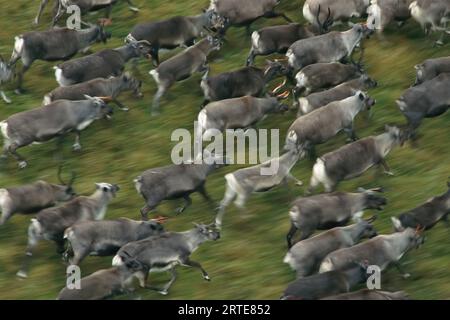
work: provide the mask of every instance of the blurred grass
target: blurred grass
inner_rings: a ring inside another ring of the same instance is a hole
[[[139,219],[139,209],[143,204],[132,183],[133,178],[148,168],[169,164],[171,148],[175,145],[170,140],[171,132],[178,127],[192,130],[203,96],[199,86],[201,75],[197,75],[173,87],[162,102],[162,115],[156,118],[149,117],[148,108],[156,88],[148,73],[151,67],[147,60],[139,64],[139,78],[144,81],[144,99],[136,100],[129,94],[123,94],[122,99],[132,110],[128,113],[116,112],[113,120],[96,122],[82,134],[83,153],[73,155],[70,148],[73,141],[71,135],[65,140],[64,153],[68,165],[80,174],[75,186],[79,193],[89,194],[93,191],[94,183],[102,181],[121,184],[122,189],[109,208],[107,218],[127,217]],[[254,195],[248,203],[245,217],[233,206],[227,211],[222,239],[216,243],[205,244],[194,254],[193,259],[200,261],[213,278],[210,283],[205,282],[196,270],[179,268],[179,277],[166,299],[277,299],[289,281],[294,280],[294,273],[282,261],[286,250],[285,235],[289,227],[288,209],[291,198],[284,188],[279,188],[263,195]],[[425,121],[420,130],[421,136],[419,148],[413,148],[409,145],[393,151],[387,159],[395,173],[396,177],[386,177],[374,169],[358,179],[341,184],[340,190],[351,191],[360,186],[367,187],[383,186],[390,202],[375,224],[380,233],[391,233],[390,217],[420,204],[429,198],[446,190],[445,183],[450,173],[450,132],[449,128],[450,112],[440,117]],[[450,55],[450,43],[441,48],[433,48],[433,40],[425,36],[416,23],[409,21],[403,28],[391,27],[382,39],[375,37],[366,42],[366,65],[369,72],[381,85],[370,93],[378,100],[369,123],[361,116],[356,123],[357,132],[361,137],[382,132],[385,123],[404,124],[404,118],[396,108],[395,101],[414,80],[413,66],[427,58]],[[21,262],[26,244],[26,232],[30,216],[16,216],[0,229],[0,299],[54,299],[65,283],[65,269],[52,243],[43,241],[36,252],[28,280],[18,280],[15,275]],[[418,250],[409,253],[403,260],[412,277],[405,281],[392,268],[382,275],[383,290],[406,290],[414,299],[450,299],[450,244],[449,231],[440,223],[427,234],[427,243]],[[113,11],[112,40],[107,47],[121,46],[124,38],[136,23],[176,15],[194,15],[207,5],[207,1],[189,1],[135,0],[142,10],[136,15],[130,12],[124,4],[116,5]],[[30,167],[20,172],[11,158],[0,165],[0,187],[24,184],[39,179],[56,181],[55,143],[50,143],[21,149],[22,154],[29,159]],[[12,114],[39,106],[44,95],[56,86],[51,63],[36,61],[25,77],[26,95],[15,96],[9,86],[7,92],[13,99],[13,105],[0,104],[0,120]],[[0,53],[8,57],[12,50],[14,36],[33,29],[31,24],[38,7],[38,2],[0,0]],[[250,43],[243,29],[230,29],[224,49],[213,56],[211,65],[213,74],[244,66]],[[198,196],[194,194],[194,205],[182,215],[168,222],[166,227],[171,230],[185,230],[191,227],[191,222],[210,222],[214,211]],[[237,167],[228,167],[213,174],[208,180],[207,187],[215,200],[220,201],[224,191],[224,173],[233,171]],[[259,128],[280,128],[282,141],[288,127],[294,119],[295,111],[281,116],[268,117]],[[112,259],[91,257],[82,262],[82,271],[84,276],[109,265]],[[301,21],[300,1],[283,1],[279,8],[296,21]],[[294,175],[308,183],[313,162],[303,159],[294,169]],[[319,154],[331,151],[345,143],[345,137],[341,135],[317,149]],[[177,203],[172,202],[161,205],[158,213],[173,217]],[[253,24],[253,29],[284,23],[281,19],[269,20],[263,19]],[[139,290],[144,299],[162,299],[158,293]],[[48,7],[42,19],[40,30],[47,28],[50,20],[50,11]],[[151,282],[162,283],[169,277],[164,274],[151,274]],[[290,195],[301,195],[304,189],[291,186]],[[88,20],[95,21],[101,14],[88,15]],[[104,45],[95,45],[92,50],[100,50]],[[265,58],[258,58],[257,63],[262,65]],[[163,53],[163,59],[173,54]]]

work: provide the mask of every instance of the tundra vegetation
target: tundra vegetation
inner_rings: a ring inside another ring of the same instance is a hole
[[[185,82],[175,85],[162,100],[161,116],[153,118],[148,115],[149,104],[158,87],[147,72],[153,68],[148,61],[140,60],[135,75],[143,84],[144,99],[138,100],[129,92],[124,92],[120,98],[131,110],[116,117],[111,122],[101,121],[93,123],[83,137],[82,155],[72,155],[73,136],[64,141],[63,150],[66,165],[79,174],[74,186],[78,194],[90,194],[93,181],[111,181],[120,185],[122,189],[108,208],[107,219],[127,218],[139,219],[143,200],[134,188],[133,179],[147,169],[169,165],[171,149],[179,142],[170,142],[170,135],[175,128],[192,129],[204,97],[200,85],[202,74],[196,74]],[[288,213],[290,201],[303,194],[304,189],[291,185],[289,193],[282,187],[249,198],[244,217],[233,204],[228,207],[223,227],[223,238],[215,243],[205,245],[191,256],[196,261],[200,261],[211,277],[211,282],[201,281],[198,271],[187,268],[178,268],[179,278],[166,298],[153,291],[141,290],[142,299],[277,299],[289,283],[295,280],[295,275],[288,265],[282,262],[286,252],[285,236],[290,224]],[[373,224],[380,235],[393,232],[391,218],[421,205],[430,198],[447,192],[446,180],[450,172],[449,112],[441,116],[424,120],[419,131],[420,139],[416,148],[409,143],[389,153],[388,160],[396,176],[387,176],[373,168],[358,178],[341,182],[338,191],[355,192],[360,186],[367,189],[383,186],[389,202]],[[364,116],[356,118],[355,127],[359,137],[381,134],[386,123],[403,125],[406,121],[394,102],[415,82],[416,72],[414,67],[427,59],[450,55],[450,43],[438,48],[432,47],[437,35],[426,36],[418,23],[410,18],[400,30],[395,23],[387,26],[383,32],[384,40],[374,37],[364,42],[366,70],[380,85],[367,91],[378,102],[368,123]],[[55,299],[65,282],[65,275],[61,267],[61,257],[55,254],[54,244],[45,240],[40,243],[38,253],[34,258],[32,271],[26,281],[18,281],[15,276],[23,256],[30,216],[17,215],[0,228],[0,299]],[[394,268],[388,268],[382,275],[382,291],[405,291],[413,299],[450,299],[450,274],[445,267],[450,265],[449,232],[444,223],[439,223],[431,230],[426,232],[427,242],[418,250],[413,250],[403,258],[412,276],[405,281]],[[108,28],[113,36],[107,44],[92,45],[93,52],[121,46],[125,38],[137,23],[178,15],[195,15],[209,5],[208,1],[154,0],[150,2],[136,1],[141,11],[135,16],[122,1],[113,7],[114,24]],[[53,158],[55,145],[51,142],[38,146],[32,146],[21,151],[31,165],[20,173],[13,159],[0,163],[0,188],[22,185],[41,179],[54,182],[58,164]],[[8,105],[0,101],[0,120],[40,105],[44,96],[57,86],[52,67],[55,63],[36,61],[23,80],[27,93],[16,97],[13,92],[14,87],[7,82],[1,87],[14,103]],[[0,0],[0,51],[5,58],[11,54],[15,36],[32,30],[31,23],[36,14],[39,1],[33,1],[33,6],[25,2]],[[210,57],[211,75],[243,68],[252,42],[244,28],[230,28],[227,33],[227,43]],[[171,219],[163,226],[169,230],[178,231],[187,230],[192,221],[212,222],[214,216],[210,203],[203,201],[200,194],[193,194],[193,205],[186,214]],[[208,193],[218,203],[225,193],[224,175],[241,167],[232,165],[213,172],[207,182]],[[258,125],[262,128],[279,128],[282,140],[295,118],[296,109],[289,113],[270,116]],[[111,269],[111,258],[90,257],[83,260],[83,277],[102,269]],[[276,10],[285,13],[296,22],[306,22],[301,16],[302,1],[282,1]],[[306,184],[310,179],[314,162],[304,158],[290,172]],[[317,154],[322,155],[345,145],[346,135],[342,134],[317,147]],[[181,202],[165,201],[158,208],[158,214],[172,216]],[[252,30],[286,23],[282,18],[258,20],[252,24]],[[51,9],[43,13],[39,30],[45,30],[51,22]],[[163,285],[168,279],[166,274],[151,274],[151,284]],[[161,62],[184,49],[161,53]],[[100,13],[85,17],[92,22],[104,15]],[[258,58],[255,65],[263,68],[264,58]],[[368,211],[365,219],[373,213]],[[278,79],[269,88],[276,86]]]

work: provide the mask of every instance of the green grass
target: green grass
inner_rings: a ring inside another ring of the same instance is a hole
[[[121,184],[122,189],[109,208],[107,218],[127,217],[138,218],[143,201],[134,188],[132,180],[144,170],[170,163],[170,152],[174,144],[170,140],[171,132],[178,127],[191,130],[203,98],[199,86],[200,74],[174,86],[162,101],[162,114],[157,118],[150,117],[148,109],[156,87],[148,72],[151,68],[149,62],[143,60],[139,66],[145,97],[137,101],[129,94],[123,94],[122,99],[132,110],[128,113],[117,111],[112,121],[98,121],[83,132],[82,141],[84,148],[81,154],[71,153],[72,135],[67,138],[63,147],[67,165],[79,172],[76,188],[79,193],[89,194],[93,191],[95,182],[108,182]],[[288,208],[293,196],[304,194],[302,188],[291,186],[290,195],[283,187],[262,195],[254,195],[248,203],[245,217],[233,206],[227,212],[221,241],[205,244],[193,255],[193,259],[201,262],[212,277],[211,283],[203,281],[199,271],[179,267],[179,277],[166,298],[149,291],[139,290],[145,299],[278,299],[287,283],[294,279],[294,273],[282,261],[286,250],[285,235],[289,227]],[[392,233],[390,217],[421,204],[429,198],[446,190],[445,183],[449,175],[450,135],[449,125],[450,112],[440,117],[425,121],[420,130],[421,136],[419,148],[413,148],[409,145],[393,151],[387,159],[397,176],[388,177],[373,169],[357,179],[341,184],[339,190],[352,191],[359,187],[384,186],[389,203],[375,224],[380,233]],[[370,92],[377,100],[372,119],[368,123],[362,115],[356,122],[357,133],[362,137],[382,132],[385,123],[404,123],[404,118],[396,107],[395,100],[414,80],[413,66],[427,58],[450,55],[450,44],[440,48],[433,48],[433,40],[426,37],[415,22],[409,21],[401,30],[395,26],[387,30],[384,41],[375,37],[366,42],[366,64],[369,72],[381,85]],[[18,280],[15,275],[21,262],[26,244],[26,231],[30,217],[16,216],[0,229],[0,299],[54,299],[65,283],[65,270],[53,244],[43,241],[36,252],[28,280]],[[449,230],[440,224],[427,233],[427,242],[423,247],[407,254],[403,260],[412,277],[404,281],[395,269],[390,269],[383,274],[382,287],[386,290],[406,290],[414,299],[450,299],[450,293],[450,247]],[[113,9],[112,40],[107,47],[118,47],[135,23],[180,14],[197,14],[208,1],[148,1],[136,0],[143,10],[135,16],[121,3]],[[0,165],[0,187],[18,185],[41,179],[56,181],[57,162],[54,158],[55,142],[21,149],[21,153],[29,160],[30,167],[20,172],[12,158]],[[38,107],[44,95],[56,86],[51,63],[36,62],[25,77],[26,95],[15,96],[8,87],[7,93],[13,98],[13,104],[7,106],[0,101],[0,120],[18,112]],[[29,2],[0,0],[0,53],[9,57],[14,41],[14,36],[32,29],[31,23],[38,6],[37,1]],[[211,65],[213,74],[243,66],[250,46],[250,40],[243,29],[231,29],[227,36],[228,41],[221,52],[213,55]],[[211,222],[214,212],[198,195],[193,196],[193,206],[182,215],[170,220],[166,227],[171,230],[181,231],[192,227],[192,222]],[[214,173],[208,180],[207,187],[215,200],[220,201],[224,191],[224,174],[237,168],[230,166]],[[281,116],[270,117],[258,126],[262,128],[280,128],[283,140],[287,129],[295,118],[295,111]],[[81,265],[83,276],[109,266],[112,259],[89,257]],[[313,162],[303,159],[294,169],[294,175],[305,182],[309,181]],[[280,8],[298,22],[301,16],[299,1],[282,1]],[[317,149],[319,154],[334,150],[346,142],[343,134]],[[178,203],[170,202],[159,206],[159,214],[174,217],[174,209]],[[253,30],[267,25],[282,24],[282,19],[270,20],[262,19],[253,25]],[[152,274],[150,280],[155,283],[163,283],[169,276],[164,274]],[[51,19],[47,9],[39,29],[45,29]],[[176,52],[162,54],[163,60]],[[257,58],[257,64],[262,65],[265,58]],[[87,16],[94,22],[100,15]],[[97,45],[92,49],[99,50],[104,45]]]

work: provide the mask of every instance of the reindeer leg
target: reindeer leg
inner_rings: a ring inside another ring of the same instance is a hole
[[[444,223],[446,228],[450,228],[450,223],[448,218],[448,214],[446,214],[442,219],[442,220]]]
[[[72,266],[73,265],[79,265],[84,258],[89,255],[89,251],[85,248],[81,249],[79,249],[74,251],[73,257],[70,262]]]
[[[251,24],[249,24],[245,26],[246,34],[247,37],[251,36],[252,33],[251,28]]]
[[[411,276],[408,272],[407,274],[404,269],[403,268],[403,267],[400,262],[396,261],[398,262],[395,262],[395,265],[397,269],[401,274],[404,279],[406,279],[410,277]]]
[[[159,64],[159,47],[157,46],[153,46],[153,44],[149,52],[152,58],[152,62],[155,67],[157,67]]]
[[[65,250],[63,254],[62,255],[63,260],[70,265],[78,265],[79,261],[77,264],[74,263],[74,258],[75,254],[72,246],[70,242],[71,241],[67,241],[67,245]]]
[[[245,208],[245,204],[247,200],[248,196],[248,194],[247,193],[237,194],[237,198],[234,203],[239,209],[243,209]]]
[[[293,244],[292,243],[292,239],[297,231],[298,230],[296,226],[291,222],[291,227],[286,237],[289,249],[291,248]]]
[[[129,108],[124,105],[119,101],[115,98],[114,97],[113,101],[119,108],[121,110],[127,112],[129,111]]]
[[[171,278],[168,283],[166,283],[162,289],[150,286],[146,286],[145,288],[151,290],[157,291],[161,294],[163,295],[167,295],[169,289],[175,281],[177,277],[177,274],[174,266],[169,271],[171,274]]]
[[[57,247],[56,250],[57,254],[61,254],[62,255],[65,251],[65,243],[64,239],[59,239],[55,241]]]
[[[42,0],[40,5],[39,8],[37,15],[34,20],[33,24],[36,25],[40,24],[39,23],[40,18],[44,9],[48,2],[48,0]]]
[[[8,150],[11,155],[20,163],[18,164],[20,169],[24,169],[27,165],[27,161],[17,152],[17,149],[20,147],[15,143],[13,143],[9,146]]]
[[[152,211],[157,207],[158,203],[150,203],[150,205],[147,201],[147,204],[140,210],[141,216],[142,221],[147,221],[148,219],[148,213]]]
[[[158,88],[158,90],[153,100],[153,103],[151,112],[152,116],[156,116],[159,115],[160,111],[159,104],[160,106],[160,100],[166,92],[169,86],[161,84]]]
[[[198,191],[203,197],[207,202],[212,203],[213,203],[213,201],[209,194],[207,192],[204,184],[200,187],[199,187]]]
[[[224,198],[222,200],[218,209],[218,212],[216,216],[215,222],[216,226],[220,228],[222,224],[224,213],[225,215],[225,208],[229,206],[236,196],[236,192],[229,186],[227,184],[227,187]]]
[[[20,269],[17,273],[16,275],[21,278],[27,278],[29,266],[32,258],[33,252],[38,243],[42,238],[42,236],[35,226],[32,221],[28,229],[28,242],[26,251],[26,255],[22,265]]]
[[[26,72],[30,67],[30,65],[23,65],[22,69],[21,70],[18,75],[18,83],[17,87],[15,91],[15,93],[19,95],[23,93],[23,89],[22,84],[23,86],[23,81],[24,75]]]
[[[12,102],[6,95],[3,90],[0,90],[0,94],[5,103],[10,104]]]
[[[53,14],[52,27],[54,27],[58,22],[64,14],[65,13],[65,9],[63,9],[63,8],[60,1],[59,0],[57,5],[55,5],[55,6]],[[57,6],[57,10],[56,8]]]
[[[310,145],[308,149],[308,151],[309,157],[311,161],[316,161],[317,157],[317,154],[315,145]]]
[[[136,13],[140,11],[132,2],[131,0],[126,0],[126,1],[128,4],[129,8],[131,11]]]
[[[11,141],[9,139],[5,139],[4,137],[4,142],[2,154],[1,153],[0,159],[7,159],[9,152],[9,148],[11,144]]]
[[[304,183],[300,180],[299,180],[290,173],[289,173],[287,177],[296,183],[297,186],[302,186],[303,184]]]
[[[380,163],[383,168],[384,168],[384,172],[385,174],[390,176],[394,176],[394,173],[392,172],[385,159],[382,159]]]
[[[443,26],[442,31],[440,37],[436,42],[437,47],[438,46],[440,46],[444,45],[444,43],[445,37],[448,31],[447,30],[447,22],[443,22]]]
[[[111,16],[112,8],[112,3],[105,8],[105,13],[103,21],[102,21],[104,26],[107,26],[112,24]]]
[[[6,204],[6,206],[4,203],[4,207],[0,207],[2,213],[1,215],[0,222],[0,226],[6,223],[11,217],[13,213],[12,212],[10,207]]]
[[[314,175],[311,178],[310,182],[310,186],[308,188],[306,192],[306,195],[311,195],[314,191],[319,186],[320,182]]]
[[[254,64],[255,56],[255,54],[253,48],[251,49],[246,62],[246,66],[250,66]]]
[[[182,213],[192,204],[192,200],[189,195],[185,195],[184,197],[185,203],[184,205],[176,209],[177,214],[181,214]]]
[[[347,142],[353,142],[359,139],[357,137],[352,123],[349,127],[344,129],[344,130],[348,136],[348,138]]]
[[[80,137],[81,133],[80,131],[76,131],[75,134],[75,143],[73,145],[73,151],[77,152],[81,151],[82,148],[80,142]]]
[[[203,277],[206,281],[210,281],[211,280],[208,274],[203,268],[200,263],[191,260],[189,259],[191,258],[187,257],[182,261],[182,265],[185,266],[199,269],[201,272]]]

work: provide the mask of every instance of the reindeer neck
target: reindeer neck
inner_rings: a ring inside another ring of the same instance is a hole
[[[90,196],[88,197],[92,200],[93,200],[98,203],[98,206],[101,207],[105,206],[109,203],[110,199],[110,197],[105,194],[102,190],[97,190]]]
[[[385,156],[392,150],[395,145],[395,142],[391,137],[389,133],[385,133],[375,137],[375,141],[377,146],[377,148],[382,155]]]
[[[352,225],[344,228],[348,228],[348,233],[353,241],[355,243],[356,243],[361,239],[363,234],[365,230],[365,226],[361,223],[357,223],[354,225]]]
[[[261,109],[265,114],[274,112],[276,107],[278,104],[278,102],[276,98],[264,98],[266,99],[262,99],[257,102]]]
[[[280,164],[280,169],[284,171],[285,170],[286,172],[284,173],[289,173],[291,170],[295,165],[299,159],[299,154],[291,151],[283,155],[279,158]]]
[[[196,30],[195,30],[197,34],[201,34],[199,33],[205,28],[203,27],[207,26],[208,21],[208,17],[206,13],[202,13],[204,14],[198,14],[200,15],[186,17],[186,19],[190,21],[194,26]]]
[[[344,43],[347,49],[348,53],[354,52],[353,51],[357,44],[361,41],[361,37],[363,37],[358,33],[354,32],[353,28],[349,30],[341,33],[342,38],[344,39]]]
[[[343,271],[342,271],[347,277],[349,286],[351,287],[363,281],[364,281],[364,275],[362,269],[361,271],[361,267],[354,267],[352,268],[347,269]]]
[[[79,47],[80,49],[88,47],[90,45],[95,42],[98,36],[99,32],[100,32],[98,28],[94,27],[93,28],[82,30],[77,31],[78,35],[79,43]]]
[[[340,105],[343,110],[343,112],[347,114],[350,118],[352,120],[362,111],[363,105],[359,100],[359,97],[355,96],[353,96],[345,100],[351,104],[347,105],[348,104]]]
[[[114,49],[114,51],[118,52],[124,61],[126,62],[132,58],[135,58],[136,56],[134,50],[128,45],[127,45]]]
[[[409,249],[411,244],[409,239],[411,231],[408,229],[404,230],[406,231],[396,233],[386,236],[387,237],[387,241],[390,243],[395,255],[400,256],[407,252]]]
[[[207,57],[212,49],[212,48],[208,40],[206,39],[203,40],[199,42],[199,43],[195,45],[195,49],[196,48],[201,51],[202,51]]]
[[[181,233],[182,235],[186,240],[186,244],[188,245],[190,252],[194,252],[200,245],[206,241],[206,240],[196,228],[191,230],[187,231]]]

